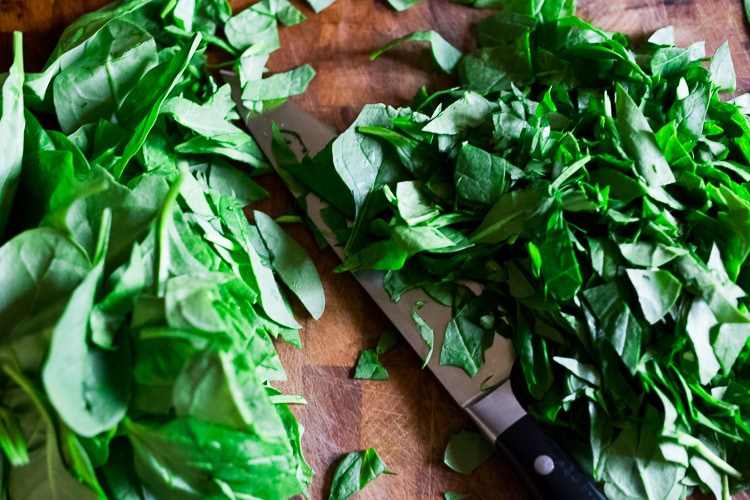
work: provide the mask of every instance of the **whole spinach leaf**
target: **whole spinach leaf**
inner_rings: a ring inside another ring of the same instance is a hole
[[[25,123],[24,114],[24,102],[22,89],[24,82],[24,74],[22,44],[23,39],[21,33],[15,32],[13,41],[14,53],[14,60],[7,77],[2,82],[0,93],[0,137],[10,138],[7,148],[8,154],[4,155],[0,163],[0,237],[4,237],[21,172],[24,136],[23,131]]]
[[[262,239],[269,252],[271,265],[282,280],[300,300],[313,318],[319,318],[323,312],[325,305],[325,298],[320,280],[315,266],[300,245],[289,236],[274,220],[262,212],[254,211],[254,218]]]
[[[148,32],[129,22],[113,19],[98,31],[88,42],[80,58],[60,71],[54,80],[52,92],[56,115],[63,132],[68,134],[76,130],[83,124],[103,118],[110,118],[115,115],[120,105],[134,84],[158,63],[156,43]]]
[[[129,368],[129,348],[127,344],[117,346],[116,352],[107,351],[91,344],[88,334],[88,323],[103,276],[107,242],[109,238],[111,215],[105,213],[99,235],[99,241],[92,269],[73,292],[60,319],[53,330],[50,346],[50,355],[46,361],[42,373],[45,388],[51,403],[64,421],[78,434],[85,437],[92,437],[115,427],[127,412],[130,385]]]

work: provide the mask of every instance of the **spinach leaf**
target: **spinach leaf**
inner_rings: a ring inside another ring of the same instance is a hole
[[[445,500],[461,500],[466,499],[467,495],[454,492],[445,491],[443,495]]]
[[[133,128],[133,135],[125,146],[122,156],[113,168],[115,177],[120,178],[128,163],[142,147],[160,112],[161,107],[187,67],[195,52],[201,39],[200,33],[195,35],[190,45],[181,50],[175,57],[149,70],[128,94],[125,101],[121,107],[118,116],[123,125]]]
[[[426,367],[430,360],[434,349],[434,331],[419,314],[417,310],[412,310],[411,316],[420,335],[429,349],[424,359],[422,367]]]
[[[22,466],[29,464],[29,455],[27,450],[19,423],[15,415],[4,407],[0,413],[0,448],[12,466]]]
[[[617,108],[617,124],[624,144],[630,154],[634,157],[639,174],[643,176],[649,186],[658,187],[674,182],[674,176],[663,154],[656,143],[654,135],[648,122],[639,107],[622,86],[617,86],[615,99]]]
[[[487,306],[492,303],[492,298],[480,296],[475,298],[469,290],[458,304],[454,304],[454,311],[453,316],[446,328],[445,337],[440,354],[440,364],[460,367],[470,376],[474,376],[484,362],[484,351],[491,345],[494,334],[494,316],[487,314]]]
[[[404,43],[417,42],[429,42],[431,45],[433,58],[440,68],[447,73],[453,73],[462,54],[458,50],[446,41],[440,34],[435,31],[419,31],[404,36],[391,41],[371,55],[371,59],[375,59],[384,53]],[[403,10],[403,8],[399,9],[397,6],[397,10]]]
[[[728,42],[725,42],[718,47],[710,63],[711,82],[720,90],[726,92],[734,92],[736,89],[736,78],[729,48]]]
[[[402,11],[407,9],[417,4],[421,0],[390,0],[389,3],[391,7],[398,11]]]
[[[21,173],[24,133],[24,102],[22,88],[24,81],[23,54],[22,49],[22,33],[15,32],[13,37],[14,59],[8,75],[2,83],[0,98],[0,104],[2,108],[0,112],[0,137],[11,138],[12,142],[7,144],[7,153],[0,161],[0,237],[4,237],[17,186]]]
[[[385,200],[379,196],[379,191],[387,184],[398,178],[400,167],[392,152],[374,138],[356,133],[356,127],[361,124],[373,125],[392,128],[390,119],[395,117],[395,111],[385,106],[364,106],[360,116],[350,129],[337,137],[332,144],[332,158],[334,168],[352,195],[356,217],[352,235],[347,244],[347,253],[363,244],[365,227],[370,217],[382,209]]]
[[[388,380],[389,376],[387,370],[380,362],[379,357],[394,347],[400,345],[403,339],[400,335],[392,330],[386,330],[381,335],[375,350],[369,349],[361,351],[359,358],[355,367],[354,375],[354,379]]]
[[[87,43],[79,59],[62,69],[53,81],[52,90],[55,112],[63,132],[69,134],[84,124],[103,118],[110,118],[115,115],[130,89],[152,68],[157,65],[158,59],[156,43],[148,32],[129,22],[113,19],[98,31]]]
[[[387,370],[379,361],[379,354],[374,350],[367,349],[361,351],[355,369],[353,378],[357,379],[380,380],[388,380],[389,376]]]
[[[226,200],[220,208],[220,212],[226,224],[238,239],[244,254],[234,270],[253,290],[257,291],[260,304],[270,319],[285,327],[297,329],[301,327],[294,318],[290,305],[283,297],[282,293],[273,276],[273,269],[267,264],[269,257],[264,258],[259,252],[259,250],[266,254],[266,249],[257,230],[249,224],[240,205]]]
[[[19,323],[32,316],[40,314],[46,309],[60,300],[65,300],[91,271],[91,264],[87,255],[60,231],[49,228],[35,228],[19,234],[0,248],[0,265],[2,269],[0,276],[0,285],[11,293],[3,294],[0,300],[0,321],[10,331]]]
[[[325,298],[320,280],[315,266],[300,245],[295,241],[272,219],[261,212],[255,211],[254,218],[261,236],[269,252],[271,265],[281,279],[301,301],[313,318],[317,319],[322,315],[325,305]]]
[[[115,351],[107,351],[91,345],[88,336],[88,323],[102,278],[111,218],[106,212],[100,230],[97,250],[92,269],[73,292],[60,319],[53,330],[49,355],[42,372],[44,386],[51,403],[69,427],[81,436],[91,437],[115,427],[126,414],[129,400],[130,380],[129,373],[129,346],[125,344],[118,345]]]
[[[467,142],[463,146],[460,151],[460,155],[457,160],[454,181],[456,188],[457,202],[473,207],[479,205],[492,205],[498,201],[500,197],[508,191],[513,181],[521,177],[521,171],[501,157],[492,154]]]
[[[627,269],[627,274],[637,294],[643,315],[650,324],[654,324],[662,319],[676,303],[680,293],[682,285],[678,279],[666,270],[662,269],[654,271],[650,270],[641,270]]]
[[[247,368],[247,359],[240,354],[209,349],[200,352],[189,359],[175,379],[172,396],[173,407],[178,416],[191,416],[205,422],[241,430],[251,429],[265,441],[286,443],[286,431],[272,403],[266,390]]]
[[[54,499],[62,491],[73,493],[81,498],[90,499],[100,498],[103,492],[96,478],[82,467],[75,467],[76,476],[68,470],[67,458],[82,458],[80,454],[74,452],[75,446],[80,444],[75,437],[48,412],[47,406],[35,388],[33,382],[14,369],[6,365],[3,369],[9,383],[12,379],[13,386],[4,385],[2,398],[3,404],[21,418],[24,423],[24,440],[29,450],[28,463],[21,467],[12,468],[9,472],[4,487],[10,495],[24,497],[40,495]],[[48,481],[40,481],[39,477],[48,478]],[[66,458],[65,449],[70,452]],[[79,472],[83,473],[77,478]]]
[[[168,1],[144,0],[109,5],[76,21],[63,33],[43,72],[24,76],[18,34],[13,68],[3,80],[1,127],[6,133],[0,141],[17,154],[4,156],[21,170],[8,170],[8,188],[18,182],[19,196],[13,198],[1,183],[11,238],[0,247],[1,282],[9,291],[0,302],[0,317],[6,327],[0,340],[0,370],[9,376],[0,383],[1,496],[55,496],[144,498],[153,496],[288,498],[305,493],[314,473],[301,454],[301,428],[286,405],[305,401],[270,388],[270,381],[287,379],[273,341],[277,336],[298,346],[301,340],[281,276],[316,316],[323,312],[323,295],[315,268],[278,226],[260,213],[258,228],[249,222],[242,207],[268,194],[227,158],[262,169],[268,166],[255,140],[231,123],[239,117],[229,87],[216,84],[206,54],[210,45],[238,54],[224,36],[233,11],[225,0]],[[266,4],[284,24],[301,19],[298,11],[286,2]],[[272,93],[279,79],[263,85]],[[300,284],[297,264],[305,270]]]
[[[334,476],[329,499],[334,500],[345,500],[361,490],[374,479],[383,473],[391,473],[386,469],[388,468],[374,448],[364,450],[351,452],[345,455],[338,464]]]
[[[194,165],[192,168],[192,173],[199,182],[203,182],[210,189],[218,192],[224,196],[236,199],[241,203],[245,205],[249,205],[260,201],[268,196],[268,192],[244,172],[239,171],[232,165],[227,162],[217,158],[210,163]]]
[[[124,426],[134,450],[135,470],[154,495],[173,495],[176,491],[188,498],[198,498],[205,494],[221,495],[225,487],[243,494],[261,498],[278,499],[288,498],[297,492],[296,464],[290,455],[289,443],[267,441],[251,430],[241,430],[211,423],[189,416],[182,416],[166,422],[155,421],[145,422],[126,421]],[[247,454],[254,456],[257,460],[247,461]]]
[[[42,72],[28,75],[24,87],[26,100],[33,108],[52,113],[54,107],[52,100],[52,88],[55,77],[66,67],[78,59],[85,50],[87,45],[93,37],[113,20],[126,19],[135,12],[146,7],[155,0],[135,0],[118,5],[112,5],[107,8],[85,14],[68,26],[61,35]]]
[[[250,109],[260,113],[265,108],[271,108],[288,97],[302,94],[316,73],[310,65],[304,65],[282,73],[277,73],[266,78],[247,81],[243,88],[241,96],[243,103]]]
[[[225,136],[235,134],[244,134],[243,130],[225,119],[225,114],[214,112],[213,103],[208,103],[201,105],[181,96],[175,96],[166,101],[161,109],[162,113],[167,114],[174,118],[176,122],[202,136],[208,138]]]
[[[278,29],[277,20],[288,26],[300,23],[305,19],[304,15],[286,0],[279,0],[275,1],[265,0],[253,5],[230,18],[226,23],[224,27],[227,40],[232,46],[243,52],[251,48],[253,54],[267,54],[279,48]]]

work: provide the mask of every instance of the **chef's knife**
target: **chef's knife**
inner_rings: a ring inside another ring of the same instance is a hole
[[[515,351],[510,340],[496,335],[493,344],[485,353],[486,362],[474,377],[469,377],[462,369],[438,364],[438,356],[432,356],[427,365],[454,399],[472,418],[497,449],[508,456],[532,494],[541,499],[574,499],[603,498],[590,477],[582,471],[523,408],[514,394],[511,382],[511,373],[515,357]],[[247,127],[271,163],[275,165],[272,149],[272,124],[276,124],[284,137],[298,154],[304,151],[311,156],[324,148],[336,135],[334,130],[319,121],[290,101],[274,109],[252,117],[240,101],[236,76],[225,73],[225,79],[233,86],[236,103]],[[419,314],[435,333],[435,346],[442,345],[445,329],[451,319],[451,309],[435,302],[419,289],[404,294],[398,302],[393,302],[383,287],[383,273],[375,271],[355,272],[355,277],[422,359],[428,355],[428,349],[412,318],[412,311],[419,308]],[[344,250],[338,245],[335,237],[322,220],[320,211],[324,206],[323,202],[310,192],[306,197],[307,214],[342,259]],[[302,195],[294,186],[289,186],[295,196]]]

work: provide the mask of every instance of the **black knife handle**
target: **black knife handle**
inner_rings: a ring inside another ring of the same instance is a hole
[[[580,469],[578,465],[551,439],[534,418],[526,414],[498,436],[495,445],[499,451],[509,457],[516,467],[518,473],[525,481],[528,487],[538,498],[546,500],[563,500],[604,499],[602,493],[598,490],[591,477]]]

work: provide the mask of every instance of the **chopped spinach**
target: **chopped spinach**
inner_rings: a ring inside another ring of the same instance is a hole
[[[339,174],[333,187],[307,183],[326,200],[341,198],[342,182],[355,209],[329,217],[347,254],[339,271],[386,270],[385,286],[395,301],[410,288],[420,288],[454,309],[439,351],[440,363],[458,366],[471,376],[477,372],[496,333],[513,339],[529,395],[528,410],[546,425],[557,426],[609,498],[682,498],[695,487],[720,497],[750,487],[748,407],[749,314],[748,255],[750,127],[746,96],[724,97],[737,86],[727,45],[706,58],[701,42],[686,48],[675,47],[672,29],[661,29],[636,51],[622,33],[607,32],[575,16],[575,1],[501,2],[503,8],[477,24],[478,49],[461,57],[456,64],[459,86],[429,95],[422,90],[408,107],[396,109],[382,104],[366,105],[352,126],[333,141],[328,154],[304,160],[314,168]],[[413,319],[431,350],[433,337],[414,310]],[[393,41],[385,49],[407,41],[438,39],[422,32]],[[465,287],[466,281],[482,285],[478,296]]]
[[[392,330],[387,330],[382,333],[375,349],[366,349],[361,352],[355,367],[354,375],[354,379],[388,380],[389,376],[386,368],[380,363],[379,356],[386,353],[393,348],[401,344],[403,339],[399,334]]]
[[[392,474],[374,448],[347,453],[340,461],[335,471],[330,493],[329,500],[346,500],[356,493],[360,491],[368,484],[383,473]]]

